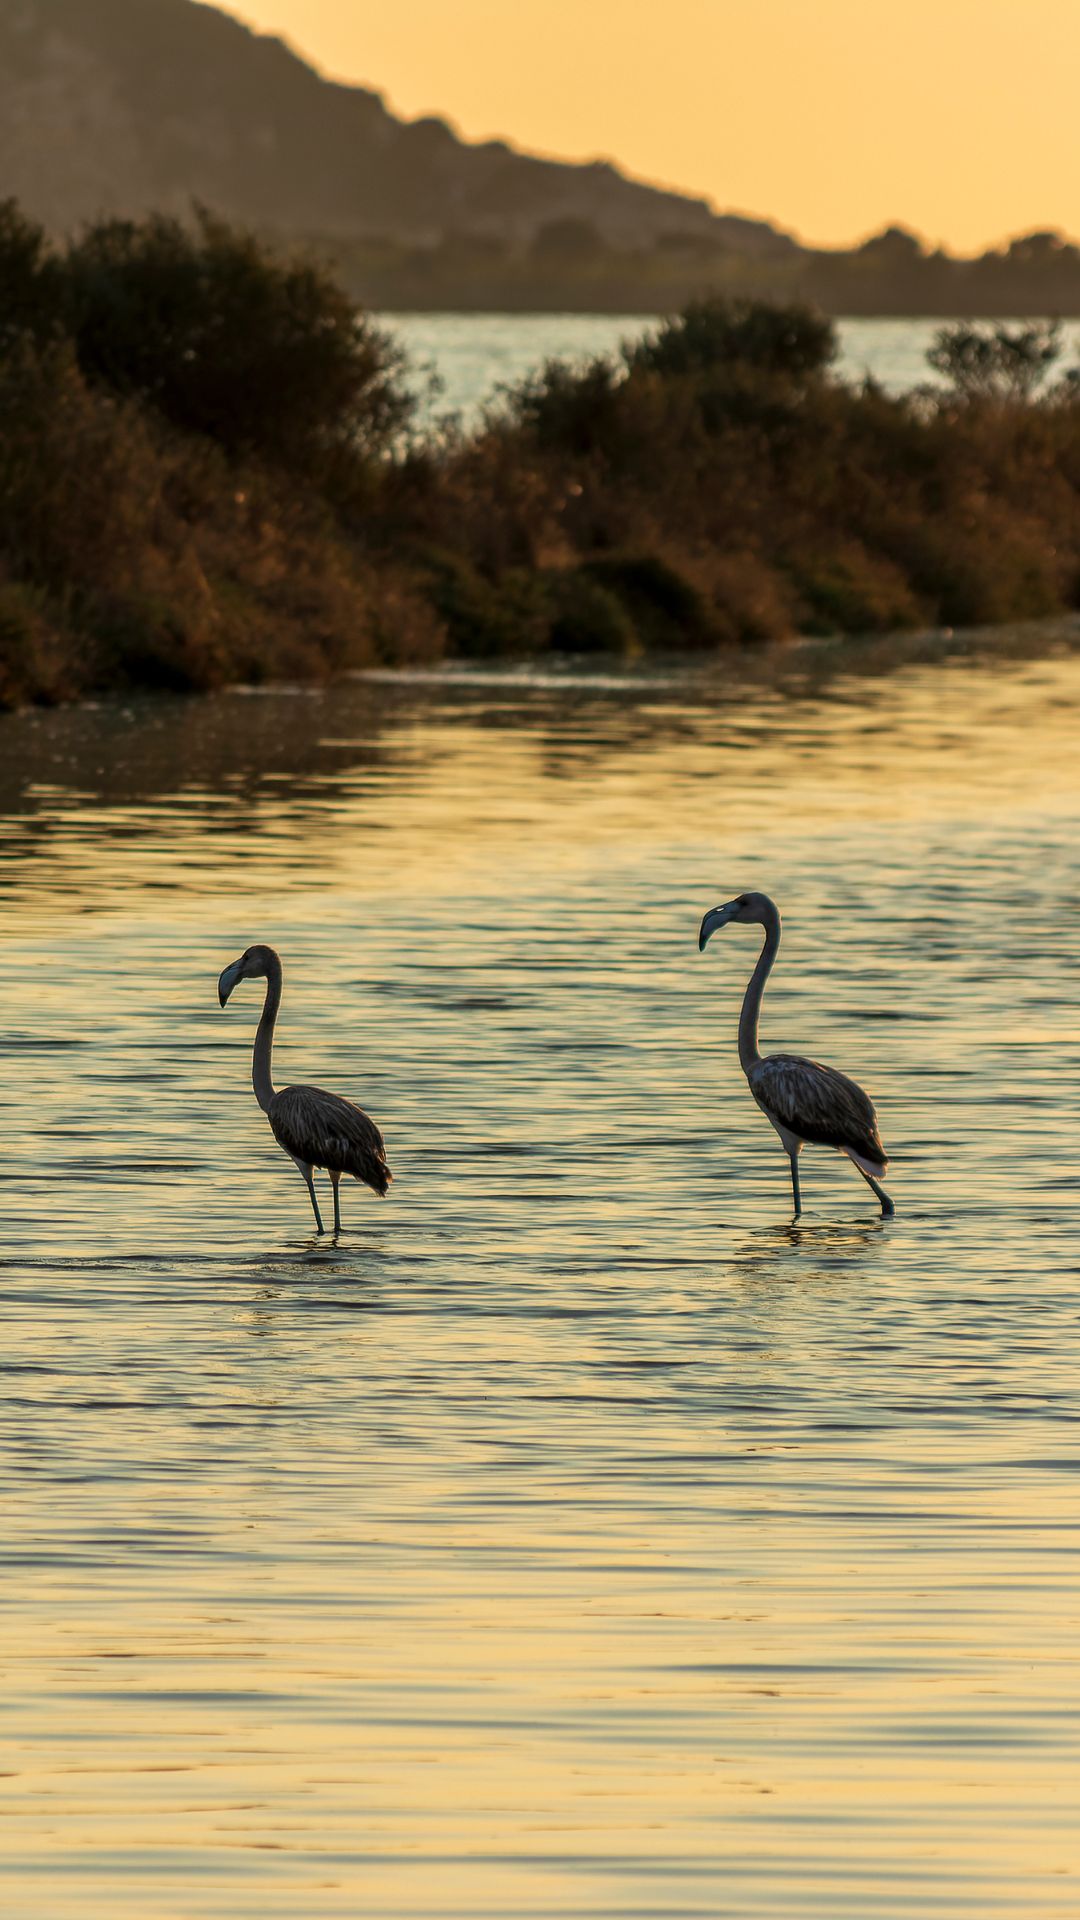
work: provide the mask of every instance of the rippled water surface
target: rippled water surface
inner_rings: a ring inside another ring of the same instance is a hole
[[[1078,1613],[1080,1428],[1076,766],[1080,655],[1048,644],[1045,656],[998,650],[865,672],[827,648],[791,653],[760,676],[465,677],[20,717],[0,722],[0,1058],[3,1521],[2,1779],[4,1914],[234,1920],[240,1916],[684,1916],[818,1920],[1080,1914]],[[849,1165],[818,1149],[803,1156],[805,1219],[790,1225],[786,1162],[739,1076],[733,1029],[757,934],[734,926],[696,953],[701,911],[748,885],[773,891],[787,913],[784,945],[763,1018],[765,1047],[811,1051],[863,1079],[878,1100],[898,1215],[884,1223]],[[382,1123],[397,1181],[386,1203],[350,1184],[341,1241],[314,1239],[301,1180],[274,1144],[247,1081],[259,985],[217,1008],[217,972],[253,939],[277,943],[287,967],[277,1071],[359,1097]]]

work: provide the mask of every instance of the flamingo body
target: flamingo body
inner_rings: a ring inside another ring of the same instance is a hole
[[[778,1131],[790,1133],[802,1142],[825,1145],[847,1154],[861,1169],[882,1177],[889,1162],[880,1138],[874,1105],[862,1088],[838,1070],[801,1056],[778,1054],[764,1057],[747,1077],[754,1099]]]
[[[381,1132],[368,1115],[351,1101],[311,1085],[293,1085],[276,1091],[272,1076],[273,1038],[282,989],[282,967],[279,955],[270,946],[254,945],[222,973],[217,987],[222,1008],[243,978],[264,977],[268,983],[252,1056],[252,1086],[278,1143],[294,1161],[306,1182],[319,1234],[324,1231],[314,1184],[314,1168],[326,1169],[333,1185],[335,1233],[341,1228],[339,1185],[342,1176],[348,1174],[384,1196],[392,1180]]]
[[[893,1202],[879,1184],[888,1164],[872,1100],[858,1084],[835,1069],[805,1057],[787,1054],[762,1056],[758,1046],[758,1022],[764,986],[779,950],[781,927],[779,911],[767,895],[752,892],[704,915],[699,936],[699,947],[702,951],[713,933],[734,921],[762,925],[766,936],[743,1000],[739,1026],[739,1058],[753,1098],[776,1130],[789,1157],[796,1217],[802,1211],[797,1157],[806,1143],[828,1145],[847,1155],[878,1197],[884,1216],[894,1213]]]
[[[279,1144],[293,1157],[339,1176],[347,1173],[384,1197],[392,1179],[385,1155],[385,1145],[379,1128],[364,1111],[347,1099],[313,1086],[293,1085],[276,1092],[267,1111],[268,1122]]]

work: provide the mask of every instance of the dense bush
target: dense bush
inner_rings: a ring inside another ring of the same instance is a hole
[[[186,228],[171,220],[100,224],[66,249],[54,248],[11,202],[0,204],[0,706],[122,685],[199,689],[237,678],[324,674],[381,655],[429,654],[442,644],[441,630],[422,593],[346,535],[344,521],[382,477],[388,450],[411,414],[397,349],[359,316],[332,280],[311,265],[283,259],[204,214]]]
[[[0,201],[0,352],[6,351],[27,335],[38,342],[60,337],[64,331],[61,269],[50,248],[44,229],[24,216],[15,201]]]
[[[1080,386],[1068,377],[1043,385],[1060,352],[1057,330],[1044,327],[945,330],[932,353],[948,387],[898,398],[832,377],[833,329],[809,310],[700,300],[613,360],[548,365],[495,406],[478,432],[403,440],[410,413],[399,353],[319,268],[279,256],[210,217],[101,224],[59,249],[10,204],[0,207],[0,706],[123,685],[194,689],[237,679],[327,675],[374,658],[670,651],[754,642],[791,633],[878,632],[901,626],[993,622],[1054,612],[1080,602]]]
[[[663,322],[657,332],[624,348],[624,359],[631,370],[648,370],[667,376],[704,373],[736,365],[800,382],[821,372],[836,357],[837,343],[834,325],[816,310],[800,305],[771,305],[760,301],[730,300],[717,296],[690,302],[681,313]]]
[[[382,455],[408,422],[412,405],[400,378],[402,357],[388,339],[360,315],[335,281],[311,262],[277,258],[255,239],[200,211],[194,227],[166,218],[98,224],[70,249],[64,261],[66,311],[80,364],[89,377],[148,401],[177,426],[212,437],[232,455],[266,457],[291,472],[318,474],[324,485],[336,474],[352,475],[356,460]]]
[[[513,392],[488,434],[530,479],[534,546],[560,549],[563,567],[578,566],[618,599],[641,645],[683,648],[785,631],[869,632],[933,622],[975,623],[1035,616],[1077,603],[1080,578],[1080,394],[1067,380],[1037,399],[1038,379],[1053,365],[1059,345],[1055,328],[995,329],[983,360],[958,335],[939,338],[935,364],[960,368],[951,392],[891,397],[870,383],[857,388],[835,380],[827,370],[835,342],[828,324],[807,313],[701,301],[623,354],[621,365],[597,361],[578,371],[553,363]],[[484,521],[492,548],[521,536],[517,507],[507,495],[491,492]],[[457,473],[452,459],[442,473],[442,496],[452,516]],[[547,521],[538,529],[534,514],[542,501]]]
[[[633,621],[619,598],[583,568],[555,572],[547,582],[551,611],[548,641],[553,650],[574,655],[602,654],[626,656],[637,649],[637,635]]]
[[[64,250],[51,250],[43,233],[9,202],[0,204],[0,349],[26,334],[39,345],[67,337],[83,374],[93,383],[146,403],[182,430],[207,436],[234,458],[262,458],[293,474],[316,478],[324,493],[354,486],[407,428],[415,405],[403,380],[404,357],[392,341],[358,312],[334,278],[310,260],[279,256],[253,237],[200,210],[189,224],[165,217],[96,223]]]
[[[636,637],[646,648],[675,650],[715,645],[721,634],[705,595],[685,576],[655,553],[611,553],[597,556],[586,563],[584,573],[619,602],[625,617],[632,621]]]
[[[964,323],[939,329],[927,356],[928,364],[948,381],[958,393],[971,397],[1004,397],[1027,401],[1042,383],[1062,353],[1061,325],[1057,321],[1011,327],[1007,325],[975,326]]]
[[[132,400],[123,400],[86,381],[68,342],[38,348],[25,336],[0,357],[0,704],[68,697],[99,688],[135,685],[181,690],[211,687],[230,679],[323,674],[370,660],[376,653],[429,651],[438,643],[417,599],[358,556],[317,505],[284,488],[278,476],[236,466],[204,438],[182,437]],[[395,603],[394,632],[388,630],[387,601]]]

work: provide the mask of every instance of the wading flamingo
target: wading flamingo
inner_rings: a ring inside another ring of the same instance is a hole
[[[279,1144],[298,1166],[309,1191],[318,1233],[324,1233],[313,1177],[314,1167],[327,1169],[333,1186],[335,1232],[341,1231],[339,1184],[342,1174],[349,1174],[383,1196],[393,1178],[386,1162],[382,1134],[369,1116],[349,1100],[309,1085],[294,1085],[275,1091],[272,1079],[273,1036],[282,993],[282,964],[276,951],[267,945],[254,945],[221,973],[218,985],[219,1001],[223,1008],[237,985],[244,978],[265,977],[268,985],[253,1050],[252,1078],[255,1095]]]
[[[801,1214],[798,1156],[805,1143],[828,1145],[847,1155],[880,1201],[882,1217],[894,1214],[893,1201],[879,1184],[888,1164],[871,1099],[858,1085],[838,1071],[801,1056],[779,1054],[763,1058],[758,1048],[758,1022],[763,991],[780,945],[781,921],[778,909],[769,896],[754,891],[706,913],[699,932],[699,951],[703,951],[712,935],[731,922],[758,924],[765,929],[764,943],[744,996],[738,1031],[739,1060],[755,1100],[775,1128],[790,1159],[795,1215]]]

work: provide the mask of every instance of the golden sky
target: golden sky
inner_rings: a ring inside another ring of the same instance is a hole
[[[393,0],[377,7],[357,0],[238,0],[227,8],[261,29],[278,32],[332,76],[375,86],[406,117],[439,111],[470,139],[502,135],[527,148],[570,158],[612,157],[639,176],[709,195],[719,208],[772,217],[812,242],[844,244],[895,220],[966,252],[1018,231],[1055,225],[1080,235],[1080,0],[770,0]]]

